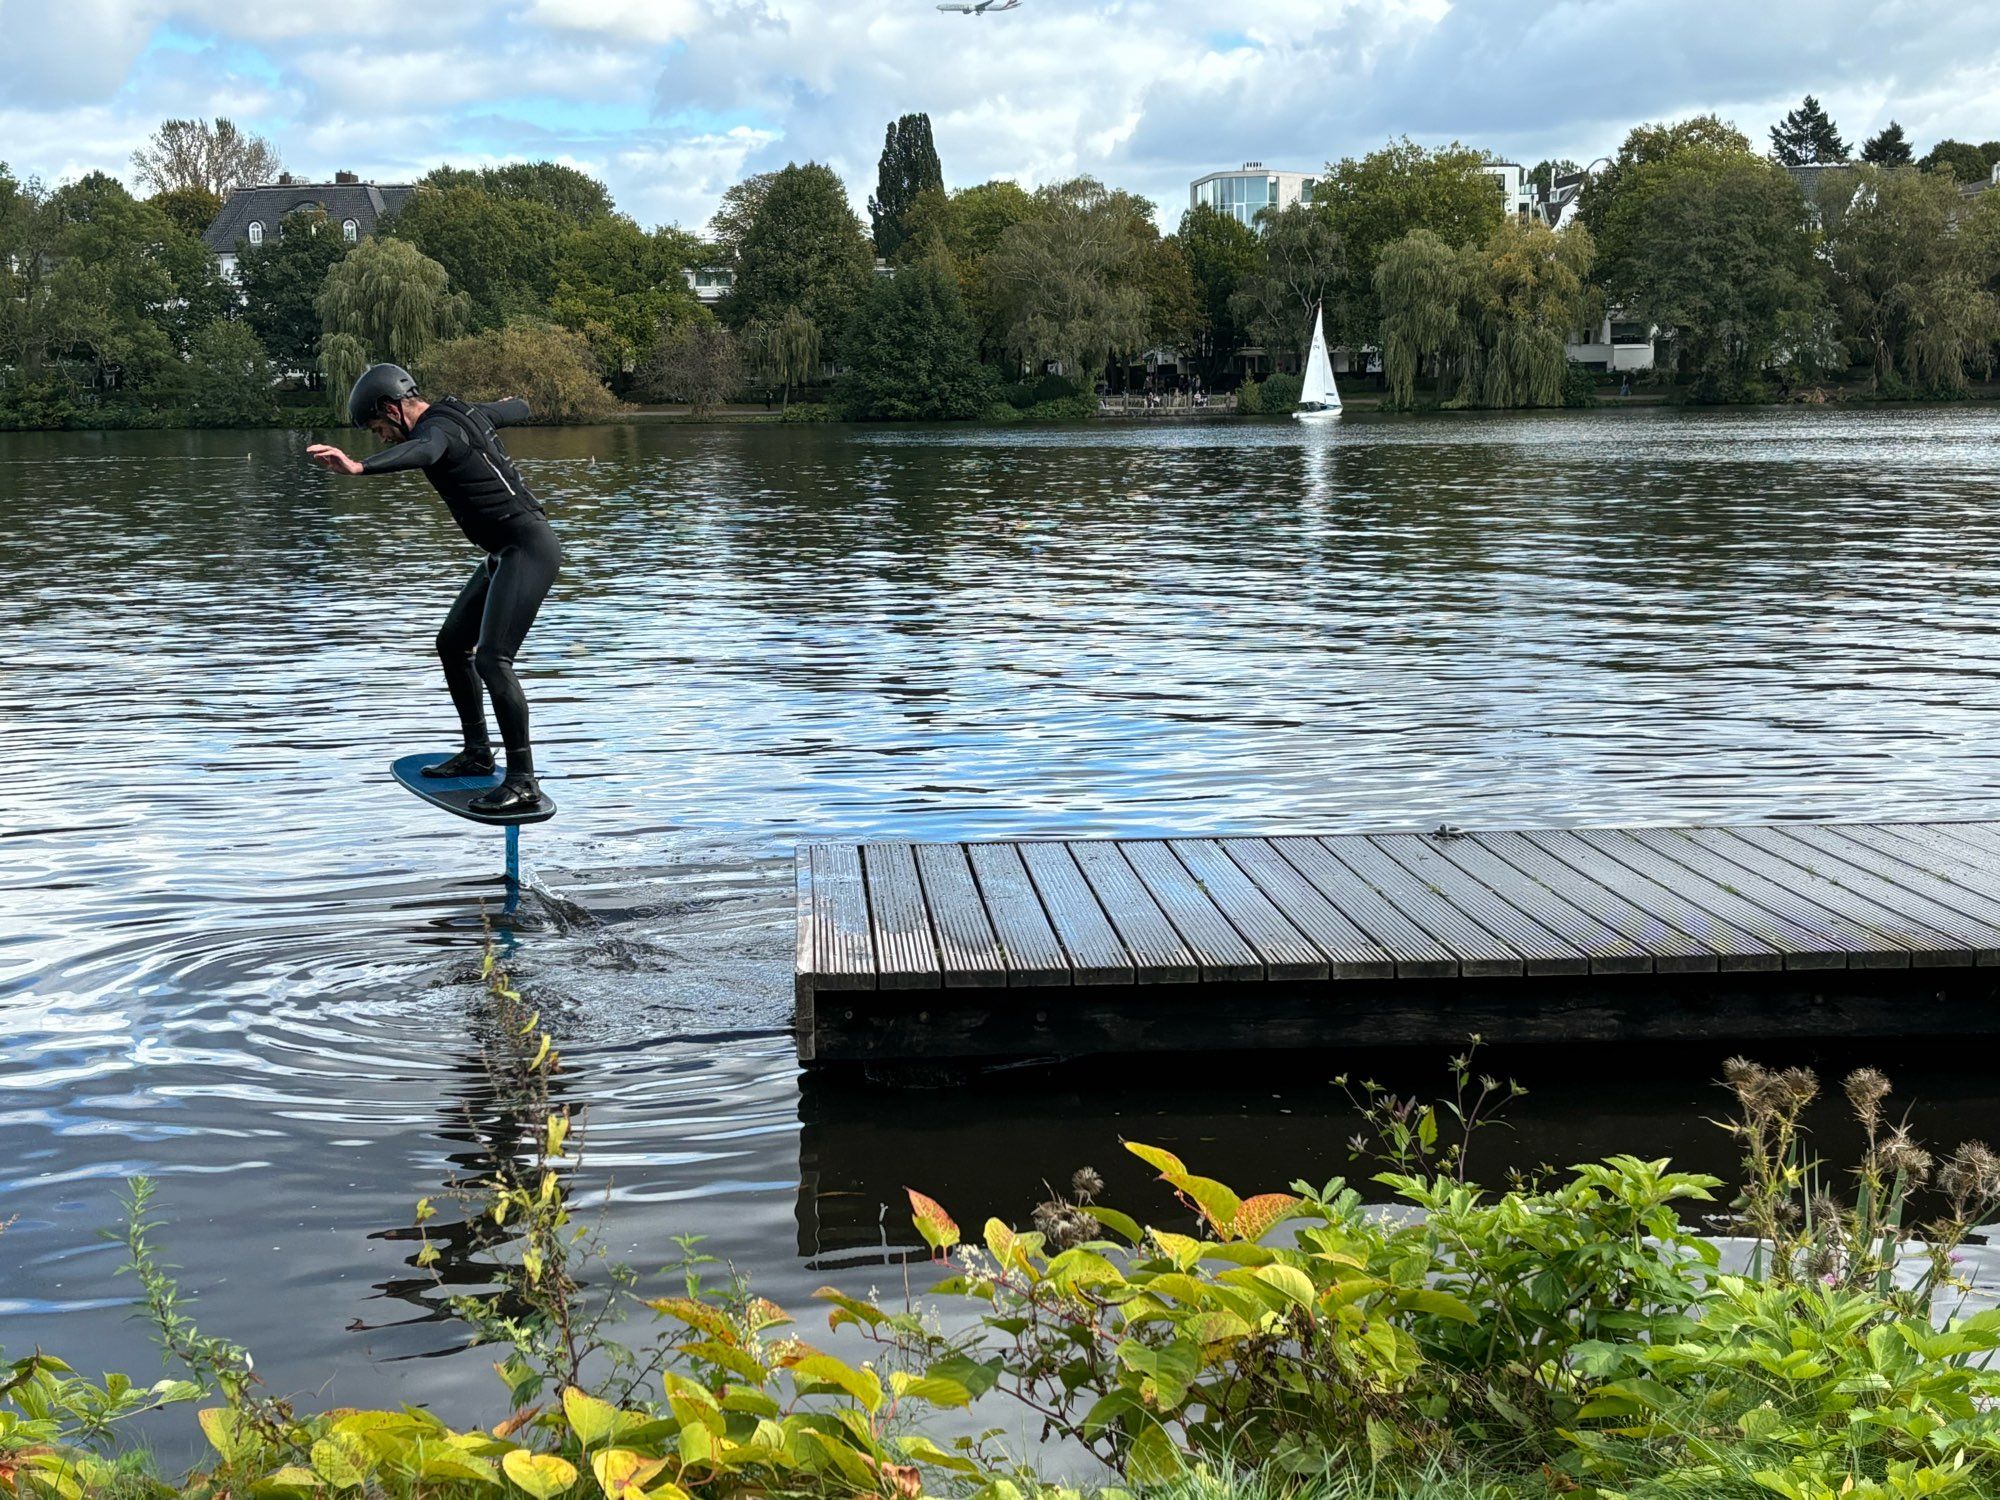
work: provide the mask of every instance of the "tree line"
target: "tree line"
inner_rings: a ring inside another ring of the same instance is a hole
[[[832,401],[810,410],[889,420],[1086,414],[1092,385],[1165,350],[1215,388],[1232,384],[1251,350],[1263,368],[1301,353],[1318,307],[1334,343],[1374,352],[1391,402],[1530,407],[1588,398],[1564,346],[1608,311],[1655,331],[1661,366],[1691,400],[1756,400],[1783,386],[1855,375],[1884,395],[1950,395],[1990,372],[2000,329],[2000,191],[1965,195],[1962,183],[1986,180],[2000,147],[1941,141],[1920,159],[1893,121],[1851,161],[1837,129],[1811,96],[1772,129],[1768,156],[1716,116],[1638,126],[1583,184],[1573,220],[1559,230],[1507,214],[1482,151],[1401,141],[1329,164],[1305,202],[1263,211],[1256,226],[1199,205],[1162,234],[1149,200],[1084,176],[1030,190],[1004,179],[948,190],[927,116],[908,114],[888,125],[865,223],[830,167],[809,161],[747,178],[724,193],[705,240],[676,227],[642,228],[585,172],[548,162],[433,170],[378,233],[352,246],[311,210],[239,253],[233,286],[198,239],[231,189],[275,174],[276,149],[226,122],[168,121],[133,161],[145,198],[101,172],[57,187],[0,176],[0,425],[273,421],[278,400],[328,401],[368,362],[391,358],[437,389],[522,391],[555,420],[593,420],[630,398],[686,402],[699,411],[757,391],[786,406],[803,386]],[[691,271],[726,271],[734,287],[712,310],[687,285]],[[1545,186],[1576,171],[1570,162],[1542,162],[1528,175]],[[1822,167],[1808,190],[1785,167]]]

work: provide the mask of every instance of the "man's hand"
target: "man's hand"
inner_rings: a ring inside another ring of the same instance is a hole
[[[350,475],[357,475],[363,472],[362,464],[348,456],[345,452],[336,446],[324,444],[315,444],[308,447],[307,456],[309,460],[333,472]]]

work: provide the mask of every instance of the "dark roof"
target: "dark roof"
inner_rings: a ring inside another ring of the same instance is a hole
[[[409,185],[378,185],[370,183],[288,183],[233,189],[213,223],[202,234],[203,243],[215,254],[233,254],[239,240],[247,240],[251,222],[263,222],[267,234],[274,234],[283,217],[300,208],[320,207],[335,226],[350,218],[356,220],[360,236],[372,235],[381,220],[393,214],[415,189]]]

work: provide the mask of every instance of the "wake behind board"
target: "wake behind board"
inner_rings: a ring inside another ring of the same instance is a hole
[[[449,753],[421,753],[402,757],[393,762],[391,769],[396,780],[422,800],[475,822],[498,826],[532,824],[552,819],[557,809],[545,791],[538,805],[530,811],[494,814],[473,811],[469,805],[472,800],[497,786],[502,778],[498,771],[484,777],[432,778],[421,775],[423,768],[441,763],[451,758]]]

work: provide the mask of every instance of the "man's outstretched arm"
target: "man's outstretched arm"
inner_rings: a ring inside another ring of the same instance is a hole
[[[532,411],[526,399],[517,396],[486,403],[478,403],[476,409],[486,416],[496,427],[515,425],[528,421],[532,415]]]
[[[383,449],[363,460],[356,461],[337,446],[322,444],[311,445],[307,451],[308,459],[334,472],[352,475],[386,473],[426,467],[440,461],[446,456],[447,442],[443,433],[428,432],[422,436]]]

